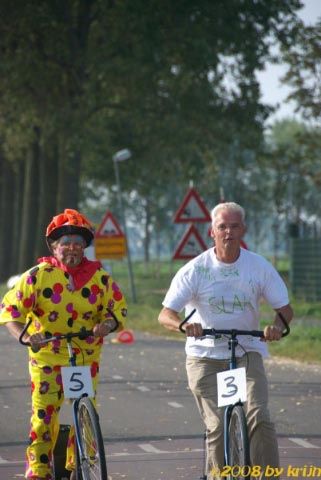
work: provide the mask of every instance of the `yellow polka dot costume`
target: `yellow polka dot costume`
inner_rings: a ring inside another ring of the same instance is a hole
[[[121,291],[110,275],[100,266],[80,289],[75,290],[69,273],[45,260],[21,276],[15,287],[6,294],[1,305],[0,324],[15,321],[25,324],[31,317],[32,323],[27,333],[42,333],[46,335],[53,335],[79,331],[83,327],[90,331],[97,323],[113,318],[110,309],[115,314],[122,329],[127,311],[126,303]],[[50,343],[35,354],[29,347],[29,369],[31,378],[32,398],[32,408],[30,442],[27,453],[26,479],[42,478],[48,480],[52,480],[52,453],[59,430],[58,414],[64,398],[61,377],[60,367],[69,365],[69,361],[66,340]],[[103,342],[102,338],[90,337],[84,340],[76,339],[72,343],[77,359],[77,365],[90,365],[95,389],[97,383],[100,355]],[[67,454],[67,469],[74,469],[74,436],[72,431],[69,439]]]

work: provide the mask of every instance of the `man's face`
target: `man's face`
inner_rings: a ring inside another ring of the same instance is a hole
[[[85,241],[82,236],[76,235],[64,235],[57,240],[52,247],[53,254],[56,259],[65,265],[71,267],[75,267],[80,264],[82,260],[84,255]]]
[[[241,240],[245,233],[246,229],[241,217],[240,213],[226,210],[219,211],[214,223],[212,226],[211,235],[215,241],[215,245],[219,248],[226,249],[239,247]]]

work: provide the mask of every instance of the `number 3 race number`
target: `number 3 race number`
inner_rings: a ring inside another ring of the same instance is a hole
[[[246,375],[245,366],[240,368],[234,369],[218,373],[217,376],[218,403],[218,407],[224,406],[237,403],[238,401],[245,402],[247,398],[246,383]]]

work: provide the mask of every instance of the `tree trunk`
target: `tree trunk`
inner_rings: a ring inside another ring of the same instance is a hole
[[[144,260],[146,264],[149,263],[150,259],[150,234],[149,230],[150,220],[150,211],[149,202],[147,198],[146,197],[145,209],[145,213],[144,238]]]
[[[80,175],[81,161],[81,155],[79,149],[71,153],[67,153],[65,146],[61,146],[58,161],[58,181],[57,202],[56,206],[57,212],[61,212],[66,208],[78,208]]]
[[[11,264],[12,253],[13,245],[11,240],[13,231],[14,207],[14,199],[13,192],[15,192],[14,187],[14,173],[11,165],[1,154],[0,161],[2,174],[0,183],[1,187],[0,214],[0,243],[1,247],[0,252],[0,282],[6,281],[15,271],[14,270],[15,266]]]
[[[14,191],[15,193],[12,199],[13,207],[13,211],[12,224],[13,228],[12,235],[11,258],[10,262],[12,267],[12,271],[14,274],[23,273],[19,271],[19,253],[21,237],[22,207],[23,201],[23,188],[24,182],[25,162],[20,160],[17,164],[15,169],[14,182]]]
[[[39,206],[37,232],[35,243],[35,249],[34,254],[36,259],[37,257],[49,254],[45,238],[45,234],[46,228],[53,216],[57,214],[56,206],[58,175],[57,161],[58,155],[58,150],[57,143],[55,138],[51,138],[43,147],[40,155],[39,176]]]
[[[22,202],[22,214],[19,253],[19,259],[18,264],[19,272],[23,272],[27,268],[35,264],[36,260],[34,256],[34,246],[36,236],[42,234],[36,231],[37,226],[38,210],[39,203],[38,200],[39,173],[39,132],[35,130],[36,136],[30,150],[27,155],[26,160]]]

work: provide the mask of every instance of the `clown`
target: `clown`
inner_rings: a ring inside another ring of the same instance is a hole
[[[18,340],[27,319],[33,319],[26,339],[32,345],[29,349],[29,369],[31,380],[32,410],[29,443],[26,453],[27,464],[25,478],[35,480],[52,480],[52,454],[59,431],[59,411],[64,399],[61,377],[61,366],[68,366],[69,359],[66,342],[60,341],[44,346],[39,344],[46,336],[78,331],[83,327],[87,330],[93,330],[93,336],[83,340],[77,338],[77,347],[73,351],[78,357],[78,364],[91,366],[91,374],[95,391],[97,386],[101,350],[103,343],[103,337],[114,331],[122,329],[127,312],[126,302],[120,288],[98,261],[89,261],[85,256],[84,251],[94,238],[93,227],[84,215],[75,210],[67,209],[64,212],[54,217],[47,228],[46,239],[51,255],[38,259],[38,264],[23,274],[13,288],[5,296],[1,304],[0,323],[5,324],[11,334]],[[68,443],[66,468],[71,471],[71,479],[75,478],[75,470],[74,433],[72,429]],[[114,314],[119,322],[114,320]]]

